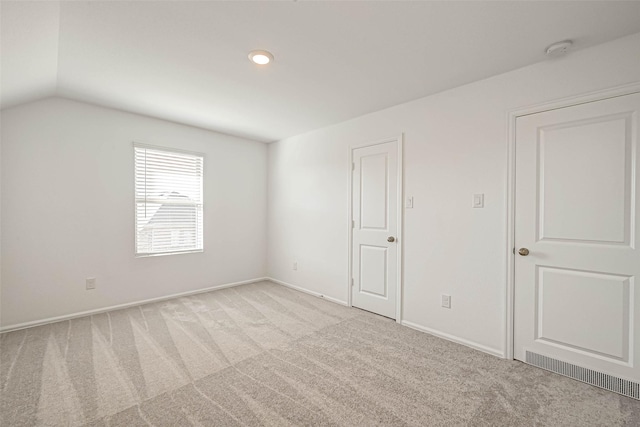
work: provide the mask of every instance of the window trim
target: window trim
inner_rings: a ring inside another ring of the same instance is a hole
[[[205,226],[205,219],[204,215],[205,205],[204,196],[205,192],[206,170],[206,157],[205,153],[152,144],[144,143],[137,140],[132,141],[133,167],[133,217],[134,221],[133,226],[134,230],[134,258],[144,258],[173,255],[177,255],[197,253],[203,253],[205,250],[204,238]],[[136,169],[135,152],[136,148],[148,149],[198,156],[202,158],[202,182],[201,186],[202,198],[200,205],[202,209],[202,249],[177,250],[168,252],[154,253],[138,253],[137,208],[138,199],[136,197]]]

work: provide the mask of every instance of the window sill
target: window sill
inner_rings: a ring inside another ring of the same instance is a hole
[[[193,250],[177,251],[173,252],[155,253],[148,253],[134,254],[135,258],[141,258],[156,257],[160,256],[177,255],[185,254],[202,253],[204,252],[204,249],[196,249],[198,250]]]

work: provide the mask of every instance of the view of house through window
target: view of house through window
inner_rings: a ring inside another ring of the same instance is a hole
[[[135,251],[138,256],[203,251],[203,165],[204,159],[202,155],[135,144],[135,198],[136,206],[135,220],[136,224]]]

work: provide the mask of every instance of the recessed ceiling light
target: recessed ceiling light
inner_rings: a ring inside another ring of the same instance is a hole
[[[273,56],[270,52],[262,50],[256,50],[250,52],[248,56],[249,59],[256,64],[260,65],[264,65],[268,64],[274,60]]]

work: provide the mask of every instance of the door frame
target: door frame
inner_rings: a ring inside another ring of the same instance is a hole
[[[510,111],[507,115],[508,126],[507,131],[507,233],[506,252],[507,258],[506,283],[505,328],[504,332],[505,352],[504,358],[514,360],[514,354],[515,312],[514,314],[515,276],[515,209],[516,197],[515,193],[516,173],[515,169],[516,129],[516,121],[518,117],[579,105],[632,94],[640,92],[640,81],[629,84],[616,86],[575,96],[567,97]]]
[[[396,209],[397,209],[397,222],[396,239],[398,252],[397,253],[397,269],[396,310],[396,323],[402,323],[402,300],[403,278],[403,254],[404,240],[403,235],[404,197],[403,138],[404,134],[402,132],[399,136],[391,137],[356,145],[349,145],[348,181],[349,185],[348,198],[348,219],[347,223],[348,229],[348,273],[346,283],[348,293],[347,303],[348,307],[353,307],[352,302],[353,254],[353,229],[352,225],[353,217],[353,176],[354,150],[382,144],[390,142],[397,142],[398,155],[397,156],[397,191],[398,197]]]

